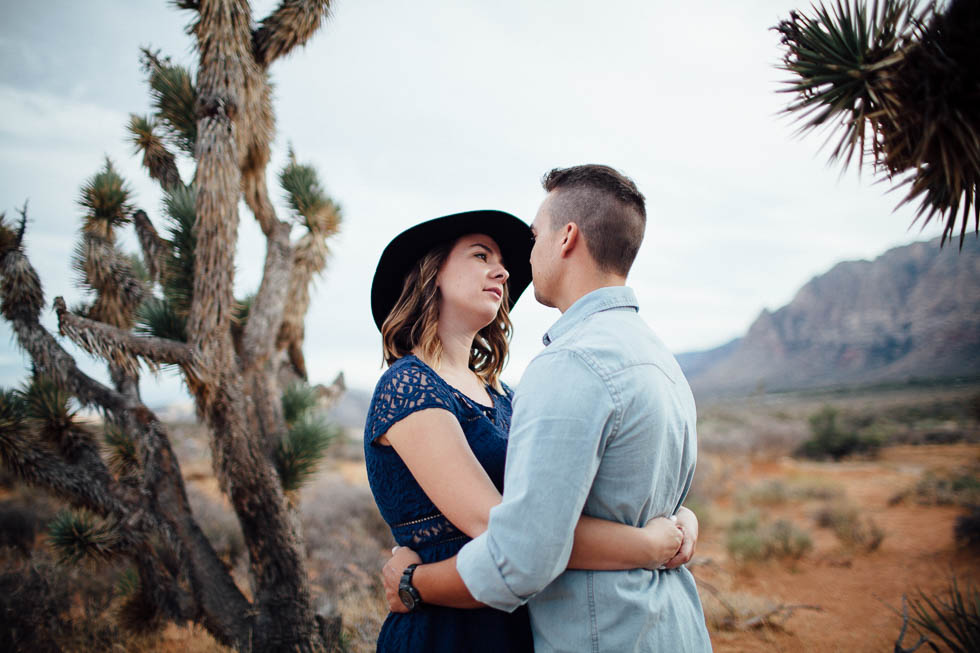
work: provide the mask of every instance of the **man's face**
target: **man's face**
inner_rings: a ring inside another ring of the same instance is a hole
[[[551,307],[555,306],[553,296],[557,273],[558,248],[557,237],[560,231],[553,228],[552,218],[549,209],[549,205],[553,194],[549,194],[541,204],[531,227],[535,240],[530,256],[534,294],[537,301],[543,305]]]

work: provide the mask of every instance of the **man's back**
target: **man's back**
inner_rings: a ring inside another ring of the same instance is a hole
[[[474,598],[506,611],[528,601],[537,651],[707,651],[711,648],[693,577],[684,567],[667,571],[634,570],[613,572],[566,570],[575,526],[581,514],[641,526],[650,518],[674,514],[690,488],[696,457],[695,408],[690,389],[674,359],[637,314],[636,296],[626,287],[605,287],[585,295],[572,305],[545,335],[546,348],[529,365],[517,389],[506,466],[503,502],[491,510],[488,530],[461,550],[456,566]]]
[[[673,356],[633,309],[619,307],[595,312],[550,343],[542,356],[577,356],[610,389],[608,407],[594,397],[581,397],[582,411],[608,410],[610,424],[597,452],[600,462],[582,512],[587,515],[640,526],[653,517],[671,515],[679,508],[690,487],[696,461],[695,404],[690,388]],[[536,650],[651,651],[697,651],[710,649],[694,579],[685,568],[668,571],[635,570],[619,572],[567,570],[529,602],[535,632]]]

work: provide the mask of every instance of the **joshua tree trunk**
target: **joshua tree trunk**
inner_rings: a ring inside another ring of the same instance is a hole
[[[241,651],[322,651],[336,644],[339,623],[315,615],[293,493],[322,452],[326,436],[305,449],[290,440],[293,432],[283,409],[281,378],[306,379],[302,354],[303,326],[312,280],[326,266],[326,241],[339,227],[339,209],[324,195],[312,170],[291,160],[280,179],[305,234],[295,244],[290,238],[291,223],[279,219],[269,199],[266,172],[274,127],[267,67],[314,34],[328,11],[328,0],[286,0],[254,30],[247,0],[187,0],[176,4],[197,14],[192,29],[200,58],[195,85],[189,74],[146,50],[144,57],[157,110],[154,118],[133,117],[130,128],[148,173],[164,188],[173,225],[170,240],[160,235],[145,212],[132,208],[127,189],[110,164],[82,190],[87,214],[75,263],[84,286],[96,294],[92,305],[71,311],[60,297],[55,300],[60,333],[107,362],[114,387],[108,387],[85,375],[38,319],[44,301],[41,284],[22,248],[26,211],[18,228],[0,218],[0,295],[2,311],[34,365],[36,379],[30,389],[0,396],[0,457],[27,481],[47,488],[99,517],[99,524],[76,522],[61,538],[85,554],[127,556],[140,577],[139,599],[156,620],[198,621],[218,640]],[[251,600],[240,590],[194,519],[166,428],[138,397],[140,362],[152,370],[165,364],[179,367],[210,435],[214,470],[238,517],[248,552]],[[239,199],[243,197],[268,240],[263,279],[251,302],[236,301],[233,290]],[[87,433],[67,411],[68,397],[103,411],[107,420],[136,451],[127,467],[108,466]],[[141,280],[127,257],[116,251],[114,229],[132,221],[141,242],[146,278]],[[194,158],[197,167],[190,187],[183,184],[168,143]],[[54,398],[38,410],[29,398],[43,392]],[[334,397],[336,387],[318,391]],[[153,296],[157,282],[164,297]]]

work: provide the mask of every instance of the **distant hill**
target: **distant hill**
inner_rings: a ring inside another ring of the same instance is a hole
[[[763,310],[744,336],[712,350],[684,353],[677,357],[698,396],[896,382],[980,377],[980,241],[969,236],[960,252],[955,241],[941,250],[937,241],[919,242],[889,250],[872,261],[844,261],[804,285],[789,304],[774,312]]]

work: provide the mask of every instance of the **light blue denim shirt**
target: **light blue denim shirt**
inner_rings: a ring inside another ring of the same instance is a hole
[[[458,555],[457,569],[476,600],[509,612],[528,602],[536,651],[648,652],[711,651],[695,581],[688,570],[566,571],[577,521],[582,514],[639,526],[654,517],[675,514],[690,488],[696,461],[696,416],[693,395],[675,359],[639,316],[635,293],[627,287],[607,287],[589,293],[572,305],[544,336],[545,348],[529,365],[517,389],[506,462],[503,502],[491,510],[487,531],[467,544]]]

